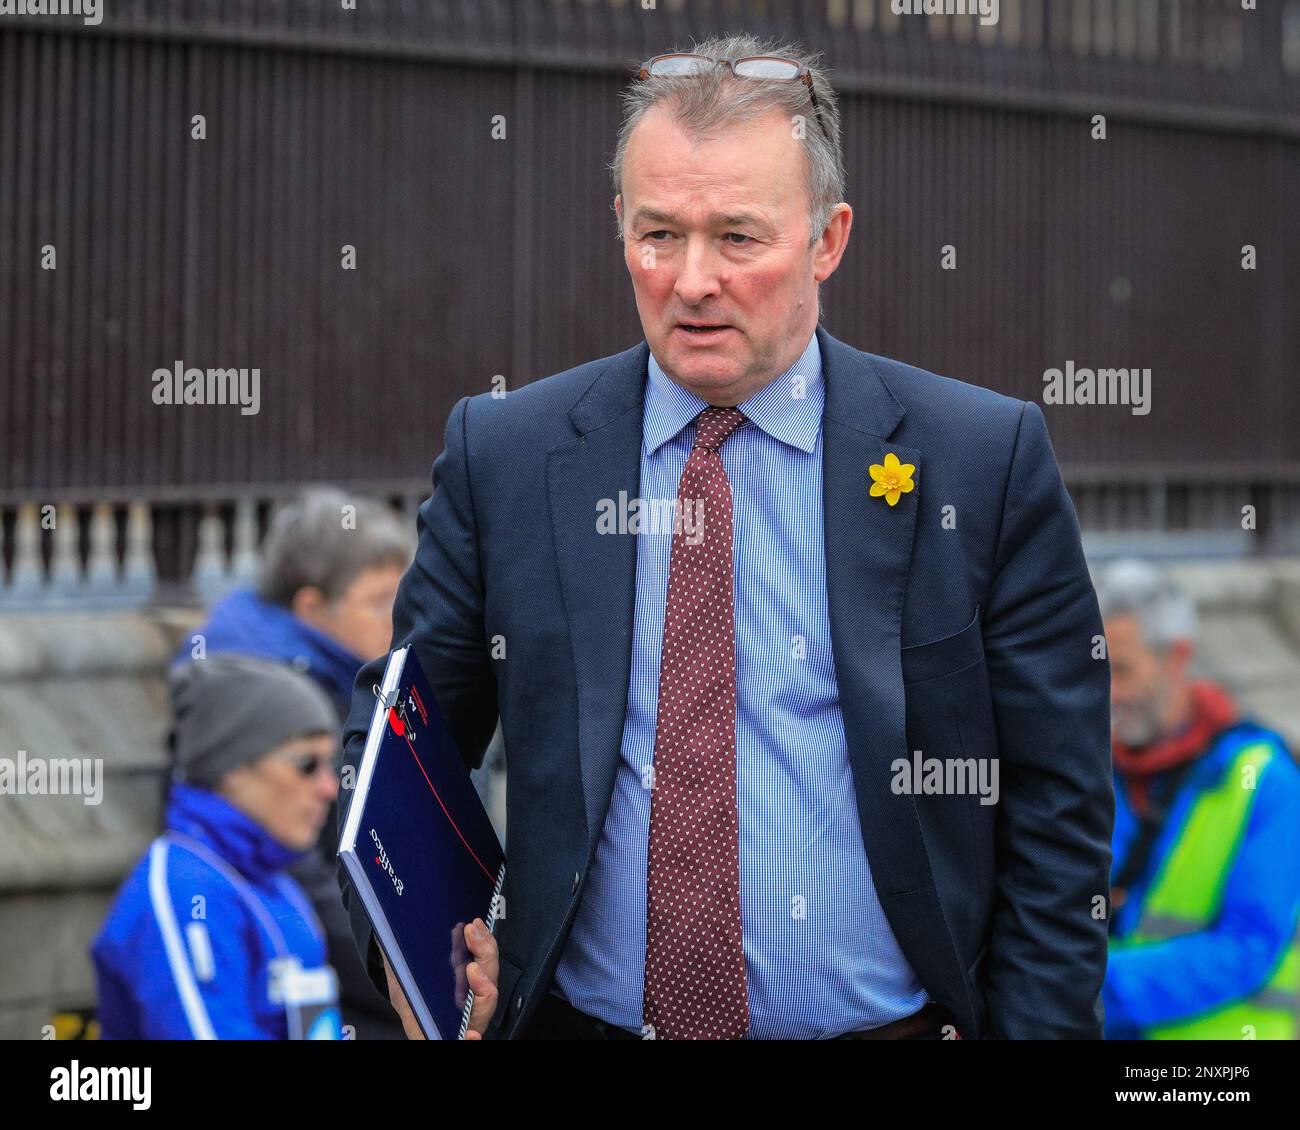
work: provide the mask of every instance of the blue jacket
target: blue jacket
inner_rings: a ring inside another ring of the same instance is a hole
[[[341,720],[345,719],[351,704],[355,679],[363,661],[334,640],[298,618],[288,609],[263,599],[253,592],[242,590],[230,594],[212,606],[207,621],[195,634],[203,637],[206,654],[237,652],[291,665],[314,680],[334,702]],[[193,659],[192,642],[186,641],[175,658],[175,663]]]
[[[91,951],[97,979],[103,1039],[230,1039],[340,1038],[334,971],[324,963],[324,945],[317,920],[298,885],[283,870],[298,854],[272,838],[260,825],[216,794],[176,783],[166,813],[166,829],[122,885]]]
[[[1103,993],[1107,1039],[1137,1039],[1147,1026],[1186,1018],[1253,993],[1265,981],[1295,931],[1300,908],[1300,772],[1280,735],[1245,721],[1222,733],[1192,768],[1170,810],[1144,870],[1116,915],[1114,938],[1121,941],[1136,929],[1147,890],[1193,803],[1206,788],[1220,779],[1243,744],[1268,740],[1276,749],[1256,781],[1257,794],[1238,855],[1225,883],[1221,911],[1213,927],[1140,948],[1116,949],[1111,953]],[[1117,775],[1112,879],[1121,872],[1139,826],[1122,781]],[[1152,786],[1159,789],[1168,778],[1161,773]]]
[[[310,677],[330,698],[343,721],[351,705],[354,681],[363,661],[329,637],[298,618],[289,609],[263,599],[250,590],[232,592],[211,607],[207,621],[196,634],[202,636],[205,654],[241,653],[288,665]],[[318,851],[293,865],[293,875],[303,886],[325,930],[328,958],[339,976],[341,1001],[346,1022],[354,1027],[359,1039],[404,1039],[404,1035],[385,993],[376,990],[353,944],[348,914],[339,896],[336,868],[336,827],[332,822],[323,831]],[[186,639],[175,658],[175,664],[193,659],[194,642]]]
[[[1094,895],[1108,888],[1112,825],[1108,659],[1090,656],[1104,629],[1069,501],[1040,407],[850,348],[818,328],[826,393],[821,432],[825,578],[834,664],[862,845],[891,932],[927,992],[954,1015],[963,1038],[1100,1038],[1108,925],[1085,913]],[[510,913],[499,921],[499,1003],[485,1038],[523,1036],[549,991],[599,853],[622,759],[638,582],[636,537],[602,536],[596,518],[603,500],[639,496],[648,344],[627,351],[515,389],[508,397],[472,396],[453,407],[434,471],[435,491],[421,508],[417,557],[401,583],[393,613],[395,646],[412,644],[466,764],[477,769],[500,718],[508,760],[509,858],[502,898]],[[895,791],[891,766],[916,750],[928,757],[1000,765],[1000,802],[986,806],[978,795]],[[359,764],[384,660],[362,667],[345,733],[346,764]],[[915,489],[892,506],[870,495],[869,467],[888,453],[916,467]],[[343,875],[359,950],[378,957],[365,916]],[[793,627],[773,624],[772,646],[788,650]],[[377,959],[369,968],[378,988],[385,974]]]

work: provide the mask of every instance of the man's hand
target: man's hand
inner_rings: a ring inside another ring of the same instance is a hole
[[[488,932],[482,919],[476,919],[464,929],[464,940],[475,959],[465,967],[465,975],[474,994],[474,1001],[465,1038],[469,1040],[480,1040],[495,1011],[497,1003],[497,983],[499,972],[498,948],[495,938]],[[386,955],[382,955],[388,986],[389,999],[400,1018],[407,1038],[413,1040],[426,1039],[388,962]]]
[[[498,994],[497,985],[499,974],[498,949],[496,939],[487,929],[482,919],[476,919],[464,930],[465,940],[476,959],[466,966],[466,974],[474,999],[465,1039],[480,1040],[497,1007]]]
[[[390,1002],[398,1014],[407,1038],[411,1040],[424,1040],[425,1036],[414,1016],[408,1001],[388,962],[386,955],[382,955],[388,987],[388,994]]]

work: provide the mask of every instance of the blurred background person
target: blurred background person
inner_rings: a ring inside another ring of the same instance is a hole
[[[341,716],[349,707],[357,670],[365,663],[387,652],[391,635],[391,613],[398,585],[413,553],[413,539],[397,515],[385,504],[331,488],[308,489],[274,511],[261,547],[261,561],[257,589],[233,591],[211,607],[207,621],[196,633],[207,656],[232,651],[290,664],[320,685]],[[198,645],[190,642],[178,654],[178,663],[191,658]]]
[[[326,961],[322,928],[298,884],[285,871],[290,862],[313,849],[330,817],[339,782],[332,767],[338,738],[334,709],[314,683],[280,665],[232,654],[194,661],[175,669],[168,684],[175,721],[171,737],[175,766],[164,831],[123,884],[92,950],[103,1039],[340,1039],[336,976]]]
[[[1125,558],[1104,569],[1098,588],[1112,673],[1112,720],[1116,799],[1112,874],[1111,949],[1104,993],[1107,1038],[1193,1039],[1296,1038],[1300,1011],[1300,950],[1296,938],[1300,895],[1300,773],[1281,735],[1243,716],[1225,688],[1191,673],[1198,624],[1192,598],[1153,564]]]
[[[213,606],[208,619],[176,659],[183,664],[199,649],[209,656],[235,651],[286,664],[312,678],[328,697],[340,723],[346,717],[357,672],[364,663],[387,653],[391,636],[391,615],[398,584],[413,554],[413,540],[395,513],[383,503],[330,488],[309,489],[273,512],[262,546],[257,590],[235,590]],[[401,1039],[405,1037],[389,1003],[375,991],[357,955],[338,888],[336,814],[333,806],[314,851],[297,861],[291,872],[308,892],[314,911],[325,926],[329,961],[339,974],[344,1021],[359,1038]]]

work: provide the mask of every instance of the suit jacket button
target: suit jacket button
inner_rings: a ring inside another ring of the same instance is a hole
[[[579,872],[575,872],[575,873],[571,890],[571,894],[576,892],[580,885],[581,880]]]

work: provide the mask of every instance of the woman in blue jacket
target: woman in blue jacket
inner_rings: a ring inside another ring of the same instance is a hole
[[[310,680],[285,667],[237,654],[195,660],[174,671],[169,682],[176,722],[171,737],[176,766],[162,833],[125,881],[92,948],[99,994],[102,1034],[105,1039],[329,1039],[341,1036],[335,974],[326,961],[321,927],[302,890],[284,869],[315,846],[339,786],[331,764],[337,741],[337,717],[327,698]]]

